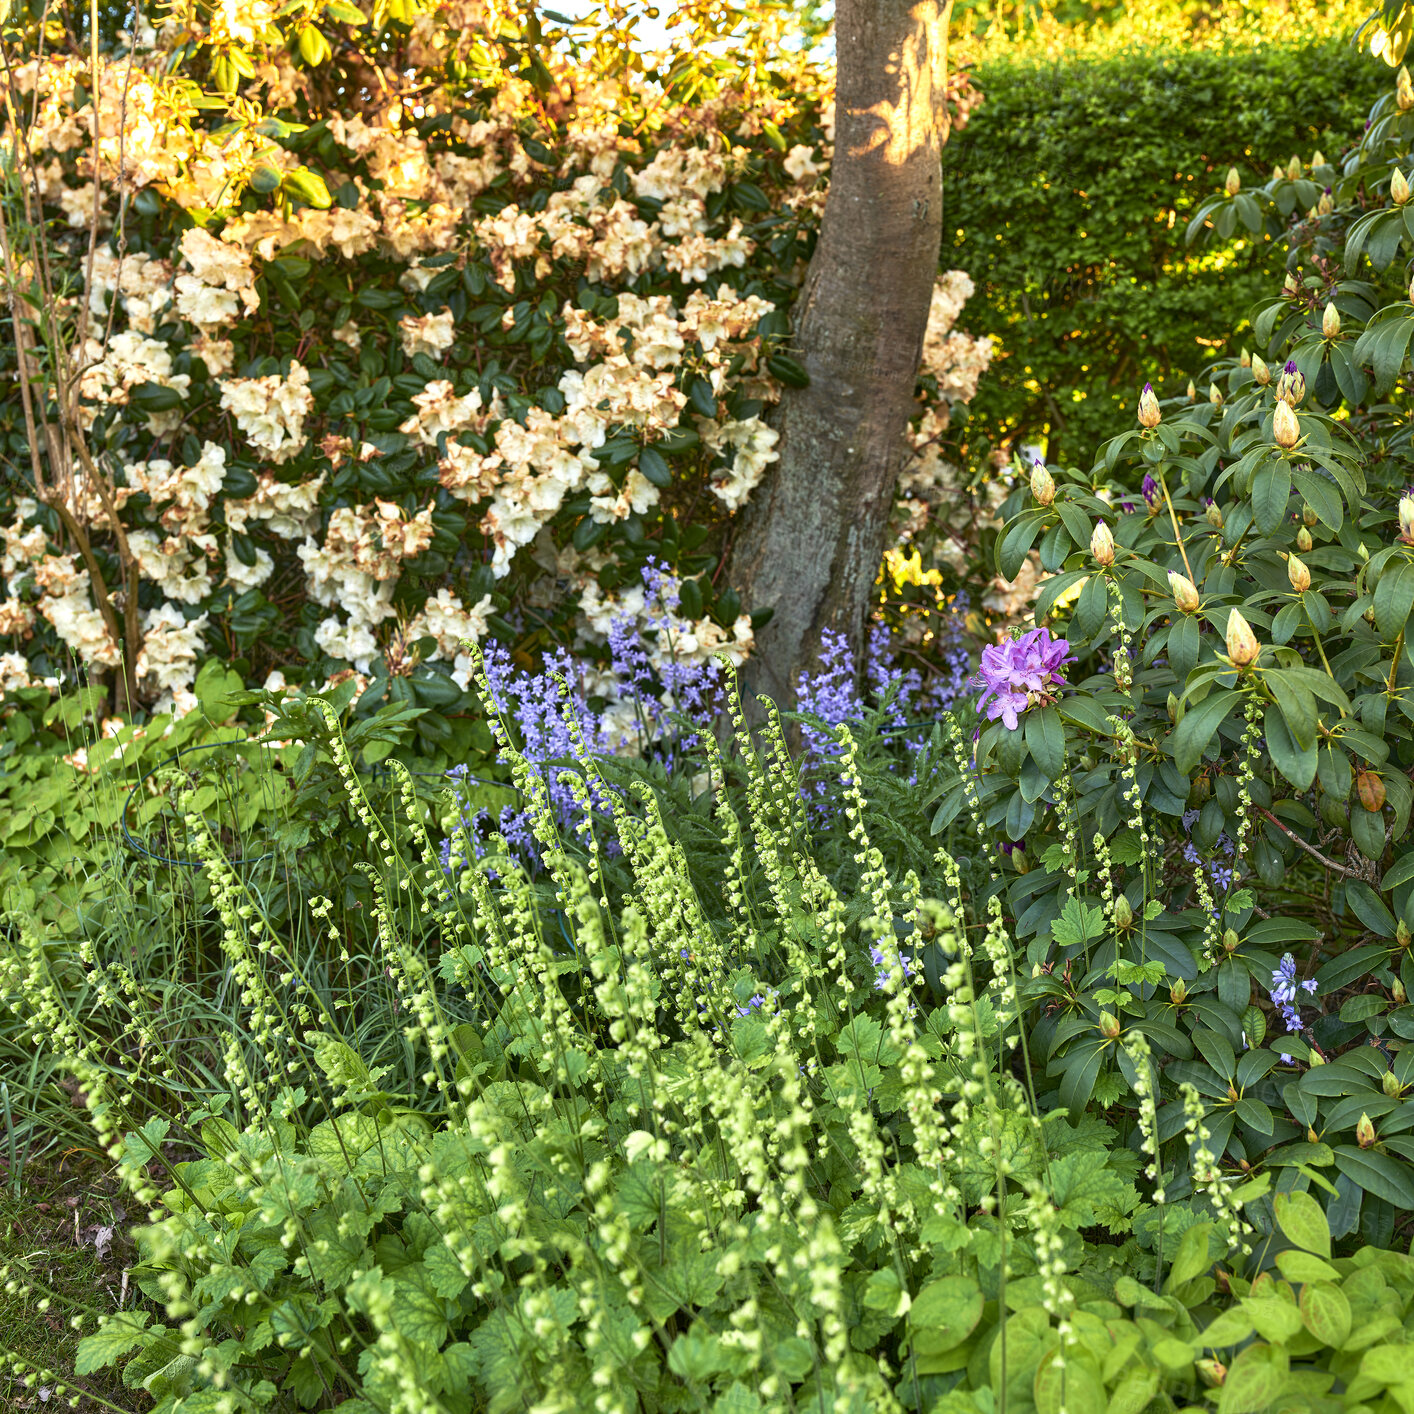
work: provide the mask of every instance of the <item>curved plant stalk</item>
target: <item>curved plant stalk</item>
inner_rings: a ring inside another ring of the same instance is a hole
[[[102,199],[100,162],[101,114],[97,0],[89,0],[89,80],[92,96],[91,166],[95,202],[84,268],[84,290],[72,330],[66,332],[59,317],[61,293],[55,286],[51,246],[38,199],[37,173],[23,138],[21,103],[15,84],[15,55],[0,45],[0,93],[11,134],[9,149],[0,156],[11,178],[0,204],[0,260],[16,353],[16,374],[26,432],[30,472],[37,500],[54,511],[89,574],[94,602],[120,658],[119,679],[114,686],[115,708],[130,708],[137,698],[136,659],[141,647],[139,593],[140,567],[118,513],[115,484],[93,453],[80,419],[81,388],[90,317],[86,291],[91,287]],[[121,583],[111,590],[90,536],[83,492],[92,489],[113,532]],[[18,201],[19,231],[7,204]],[[112,319],[103,332],[102,349],[106,350]],[[119,170],[122,164],[122,138],[120,122]],[[27,288],[23,264],[29,265]]]

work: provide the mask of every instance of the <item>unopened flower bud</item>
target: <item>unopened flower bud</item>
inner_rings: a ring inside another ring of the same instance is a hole
[[[1260,647],[1250,626],[1240,611],[1234,608],[1229,613],[1226,631],[1226,644],[1228,655],[1234,665],[1241,669],[1250,666],[1259,657]]]
[[[1414,84],[1411,80],[1409,72],[1406,66],[1401,65],[1397,75],[1396,90],[1396,104],[1400,111],[1408,111],[1414,107]]]
[[[1310,1053],[1308,1059],[1309,1066],[1320,1066],[1326,1063],[1323,1055],[1313,1049]]]
[[[1328,302],[1325,307],[1322,320],[1322,336],[1329,340],[1338,337],[1341,327],[1340,316],[1334,302]]]
[[[1286,175],[1290,178],[1294,180],[1302,176],[1303,172],[1302,162],[1297,154],[1293,154],[1286,168]]]
[[[1399,169],[1395,169],[1392,174],[1390,184],[1390,198],[1395,205],[1401,206],[1407,203],[1411,194],[1411,188],[1405,176]]]
[[[1407,995],[1406,990],[1402,981],[1398,976],[1392,977],[1391,990],[1391,998],[1399,1005],[1404,1005],[1407,1001]]]
[[[1307,1142],[1314,1144],[1319,1142],[1319,1137],[1313,1127],[1308,1126],[1307,1136]]]
[[[1091,553],[1096,563],[1102,568],[1110,567],[1115,562],[1115,548],[1112,535],[1105,522],[1101,521],[1096,523],[1091,542]]]
[[[1331,191],[1328,187],[1323,193],[1316,204],[1314,210],[1315,216],[1325,216],[1331,214],[1334,209],[1334,201]]]
[[[1223,1363],[1213,1358],[1202,1358],[1194,1361],[1194,1366],[1204,1383],[1211,1388],[1217,1388],[1222,1386],[1226,1378],[1227,1368]]]
[[[1298,531],[1296,539],[1297,548],[1302,552],[1309,552],[1313,547],[1313,541],[1309,530],[1303,525]]]
[[[1209,392],[1209,400],[1212,405],[1219,408],[1223,402],[1223,397],[1221,391],[1215,382],[1211,382]]]
[[[1115,900],[1114,909],[1114,920],[1117,927],[1121,929],[1127,929],[1132,927],[1134,919],[1133,909],[1125,895],[1119,894]]]
[[[1298,416],[1287,402],[1280,400],[1275,403],[1273,419],[1273,437],[1276,444],[1285,449],[1290,449],[1296,446],[1301,436]]]
[[[1405,496],[1400,499],[1398,510],[1400,533],[1400,539],[1407,542],[1414,541],[1414,496]]]
[[[1414,937],[1407,923],[1401,918],[1397,924],[1396,939],[1401,948],[1408,948]]]
[[[1252,363],[1252,357],[1249,350],[1244,345],[1240,352],[1239,362],[1241,367],[1246,368],[1250,368]]]
[[[1179,978],[1170,986],[1170,999],[1176,1005],[1181,1005],[1187,998],[1187,987],[1183,979]]]
[[[1288,271],[1285,276],[1282,289],[1282,293],[1288,297],[1293,296],[1299,292],[1299,285],[1295,275],[1293,272]]]
[[[1194,382],[1190,379],[1187,385],[1186,392],[1186,401],[1191,404],[1196,401],[1197,391]],[[1411,283],[1411,302],[1414,302],[1414,280]]]
[[[1214,501],[1210,501],[1205,509],[1205,518],[1208,524],[1216,529],[1222,529],[1224,521],[1222,510]]]
[[[1251,364],[1254,380],[1258,386],[1267,387],[1271,380],[1270,369],[1264,360],[1258,355],[1254,355]]]
[[[1286,180],[1286,173],[1284,169],[1280,164],[1276,164],[1273,169],[1272,178],[1272,182],[1280,182]]]
[[[1313,154],[1310,165],[1314,168],[1319,168],[1326,165],[1326,159],[1321,151],[1318,148]]]
[[[1288,560],[1288,573],[1289,581],[1294,592],[1300,594],[1309,589],[1311,582],[1311,577],[1309,569],[1296,555],[1289,555]]]
[[[1198,591],[1192,582],[1186,576],[1171,570],[1168,574],[1168,582],[1177,608],[1182,612],[1191,614],[1199,609],[1200,599]]]
[[[1055,495],[1055,485],[1053,477],[1044,464],[1038,461],[1033,466],[1030,479],[1031,491],[1035,500],[1042,506],[1049,506],[1053,503]]]
[[[1161,413],[1157,399],[1150,384],[1146,383],[1140,397],[1138,407],[1138,420],[1143,428],[1150,429],[1156,426],[1161,420]]]
[[[1414,303],[1414,279],[1411,279],[1409,290],[1409,298],[1411,303]]]
[[[1235,167],[1230,167],[1225,179],[1224,190],[1229,197],[1237,195],[1242,187],[1240,177]]]
[[[1377,1136],[1375,1126],[1367,1114],[1362,1113],[1356,1128],[1356,1136],[1359,1147],[1363,1149],[1369,1148],[1375,1144]]]
[[[1381,1087],[1386,1097],[1396,1098],[1400,1095],[1402,1087],[1393,1072],[1387,1071],[1383,1074],[1381,1081]]]
[[[1288,360],[1276,382],[1275,393],[1279,400],[1287,402],[1293,407],[1297,406],[1304,398],[1306,387],[1304,378],[1293,360]]]
[[[1166,710],[1169,720],[1176,723],[1178,715],[1179,699],[1174,693],[1170,692],[1167,696],[1166,703]]]
[[[1303,505],[1302,516],[1304,526],[1314,528],[1317,523],[1319,518],[1313,507],[1309,503]]]
[[[1106,1038],[1112,1040],[1119,1037],[1121,1029],[1120,1022],[1113,1014],[1106,1012],[1101,1012],[1099,1018],[1099,1029]]]

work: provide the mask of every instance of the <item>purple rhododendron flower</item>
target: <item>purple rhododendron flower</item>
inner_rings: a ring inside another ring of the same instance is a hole
[[[1150,514],[1156,513],[1162,504],[1162,491],[1155,477],[1151,474],[1146,473],[1143,479],[1141,490],[1144,502]]]
[[[1001,719],[1009,730],[1017,729],[1019,715],[1033,705],[1043,705],[1054,699],[1053,689],[1066,685],[1060,668],[1075,659],[1068,652],[1068,640],[1053,637],[1047,628],[1038,628],[1001,644],[990,645],[982,651],[980,673],[975,683],[984,689],[976,705],[979,713],[987,703],[987,720]]]

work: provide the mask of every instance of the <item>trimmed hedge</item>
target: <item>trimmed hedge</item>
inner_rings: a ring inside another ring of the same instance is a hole
[[[1000,354],[971,407],[974,443],[1049,439],[1048,460],[1066,462],[1086,457],[1097,443],[1131,424],[1141,384],[1199,376],[1206,362],[1233,352],[1232,314],[1270,291],[1284,261],[1285,243],[1246,237],[1218,247],[1187,247],[1182,235],[1193,210],[1235,165],[1245,185],[1262,180],[1295,152],[1306,163],[1317,148],[1334,160],[1361,134],[1367,108],[1390,81],[1386,67],[1337,40],[1255,50],[1129,52],[1068,62],[985,63],[975,76],[987,99],[945,149],[945,267],[966,269],[980,292],[968,308],[968,332],[995,336]]]

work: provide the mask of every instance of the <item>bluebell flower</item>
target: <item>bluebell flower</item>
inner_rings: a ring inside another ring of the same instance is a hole
[[[877,945],[870,948],[869,955],[871,963],[878,969],[876,976],[875,989],[881,990],[888,985],[891,973],[884,951]],[[905,979],[912,978],[915,972],[907,957],[900,955],[900,962]]]
[[[1314,978],[1298,982],[1295,975],[1295,963],[1293,955],[1287,952],[1282,958],[1278,968],[1273,971],[1270,997],[1280,1012],[1290,1032],[1297,1032],[1303,1029],[1297,1004],[1300,991],[1314,996],[1318,986]]]

